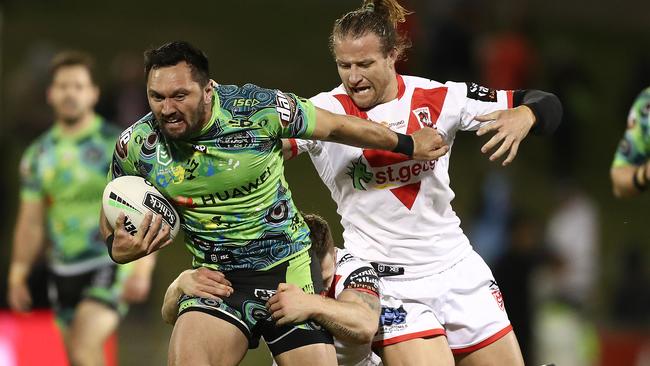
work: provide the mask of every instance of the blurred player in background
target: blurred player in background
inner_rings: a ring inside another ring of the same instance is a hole
[[[54,58],[51,67],[51,82],[47,91],[47,101],[54,111],[55,124],[27,148],[20,165],[21,186],[20,205],[16,226],[8,282],[8,301],[12,310],[20,312],[30,311],[31,301],[27,280],[32,266],[37,258],[43,254],[45,243],[52,243],[48,250],[51,275],[51,299],[67,350],[68,357],[72,365],[103,365],[103,343],[116,330],[120,316],[126,312],[126,302],[141,302],[148,296],[153,259],[142,260],[132,268],[116,265],[107,254],[96,216],[99,211],[112,151],[119,132],[93,111],[100,93],[93,76],[93,60],[83,52],[70,51],[61,53]]]
[[[386,365],[454,365],[523,365],[521,352],[506,313],[500,291],[487,265],[473,249],[460,228],[460,221],[449,204],[454,196],[449,180],[449,153],[435,161],[416,162],[403,155],[369,149],[362,149],[324,142],[290,140],[284,145],[286,154],[291,155],[307,151],[323,181],[330,190],[341,214],[345,247],[354,255],[373,263],[380,277],[382,288],[382,309],[380,329],[372,344]],[[398,75],[395,70],[395,63],[409,46],[408,40],[397,32],[396,25],[409,13],[394,0],[366,0],[360,9],[350,12],[335,22],[330,41],[342,85],[329,92],[319,94],[311,99],[316,106],[337,113],[353,115],[387,124],[393,131],[410,134],[425,126],[434,127],[451,147],[456,132],[476,130],[478,135],[495,134],[481,149],[493,161],[505,156],[503,166],[512,163],[520,144],[529,132],[548,134],[560,123],[562,106],[554,95],[536,90],[495,90],[472,83],[438,82],[422,78]]]
[[[336,248],[327,222],[320,216],[313,214],[303,214],[303,218],[309,227],[312,245],[311,250],[320,262],[323,282],[323,296],[305,293],[294,285],[284,283],[280,285],[276,294],[271,297],[267,305],[278,324],[299,323],[311,318],[323,325],[334,337],[338,364],[346,366],[360,365],[379,365],[381,361],[371,350],[370,344],[377,330],[380,310],[378,278],[374,269],[367,263],[351,255],[344,249]],[[162,310],[163,319],[170,324],[175,324],[178,312],[178,301],[184,294],[214,299],[229,296],[232,291],[231,285],[220,272],[200,268],[182,272],[170,285],[165,295]]]
[[[291,94],[247,84],[243,86],[219,85],[210,81],[208,60],[204,53],[186,42],[176,41],[145,52],[145,74],[147,81],[147,95],[152,112],[123,132],[116,147],[111,170],[113,178],[124,175],[141,175],[176,204],[183,218],[182,226],[187,247],[192,255],[194,267],[206,267],[224,272],[237,290],[222,302],[200,297],[185,296],[180,302],[180,313],[170,340],[169,363],[173,365],[215,364],[226,365],[239,363],[249,348],[255,348],[263,335],[278,364],[334,364],[336,360],[330,335],[311,321],[276,327],[265,306],[269,294],[284,282],[293,284],[310,293],[319,292],[322,284],[318,263],[311,260],[309,230],[295,206],[285,179],[280,139],[290,137],[320,139],[402,152],[417,159],[432,160],[445,153],[446,148],[430,128],[420,130],[412,136],[398,134],[383,126],[353,117],[337,115],[314,107],[311,102]],[[114,230],[101,212],[102,231],[112,258],[121,264],[143,257],[171,243],[168,225],[162,225],[161,216],[146,215],[134,237],[125,230],[124,214],[119,215]]]
[[[611,178],[613,186],[613,191],[616,197],[628,197],[637,195],[647,190],[650,185],[650,87],[641,92],[633,104],[628,116],[627,129],[616,151],[611,170]]]

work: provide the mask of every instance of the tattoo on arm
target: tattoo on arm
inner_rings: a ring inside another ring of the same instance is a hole
[[[371,310],[376,313],[379,313],[381,309],[380,304],[379,298],[376,296],[365,292],[357,291],[353,291],[354,294],[370,307]]]
[[[335,322],[328,320],[321,320],[320,323],[322,325],[336,337],[351,338],[357,339],[363,337],[360,333],[355,331]]]

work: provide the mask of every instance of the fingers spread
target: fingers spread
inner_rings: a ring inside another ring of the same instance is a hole
[[[511,145],[513,140],[508,138],[506,138],[501,145],[498,150],[491,155],[490,158],[491,161],[497,160],[499,158],[508,151]]]
[[[486,122],[490,121],[495,120],[498,118],[501,113],[501,111],[495,111],[484,115],[476,116],[474,119],[477,121],[482,122]]]
[[[485,143],[481,149],[481,153],[486,153],[496,146],[505,136],[500,133],[498,133],[492,137],[486,144]]]
[[[519,145],[519,141],[514,141],[510,149],[510,153],[509,153],[507,158],[506,159],[502,164],[504,166],[506,166],[510,164],[515,158],[517,154]]]

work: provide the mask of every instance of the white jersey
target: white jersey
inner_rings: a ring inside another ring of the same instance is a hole
[[[309,140],[291,140],[294,155],[307,150],[322,180],[330,190],[342,220],[345,247],[354,255],[369,261],[406,267],[404,276],[418,277],[443,271],[467,255],[472,249],[460,226],[460,220],[450,205],[454,197],[448,173],[450,152],[436,161],[415,161],[401,154],[378,150],[363,149],[335,143]],[[448,82],[444,84],[423,78],[398,75],[398,98],[365,111],[358,109],[341,85],[330,92],[319,94],[311,99],[316,106],[340,114],[348,114],[383,123],[396,132],[410,134],[424,126],[436,127],[451,146],[457,130],[477,130],[481,124],[473,117],[512,107],[513,91],[499,91],[468,83]]]
[[[336,248],[336,264],[334,278],[331,286],[327,294],[329,298],[337,299],[344,290],[351,290],[367,292],[379,297],[379,279],[375,271],[368,262],[362,260],[354,256],[344,249]],[[381,361],[378,356],[372,353],[371,347],[370,343],[363,345],[342,342],[335,337],[334,342],[336,350],[338,365],[359,366],[379,365]]]

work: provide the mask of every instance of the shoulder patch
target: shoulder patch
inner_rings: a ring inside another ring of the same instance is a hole
[[[466,82],[467,88],[467,98],[485,102],[497,102],[497,90],[478,85],[477,83],[471,82]]]

